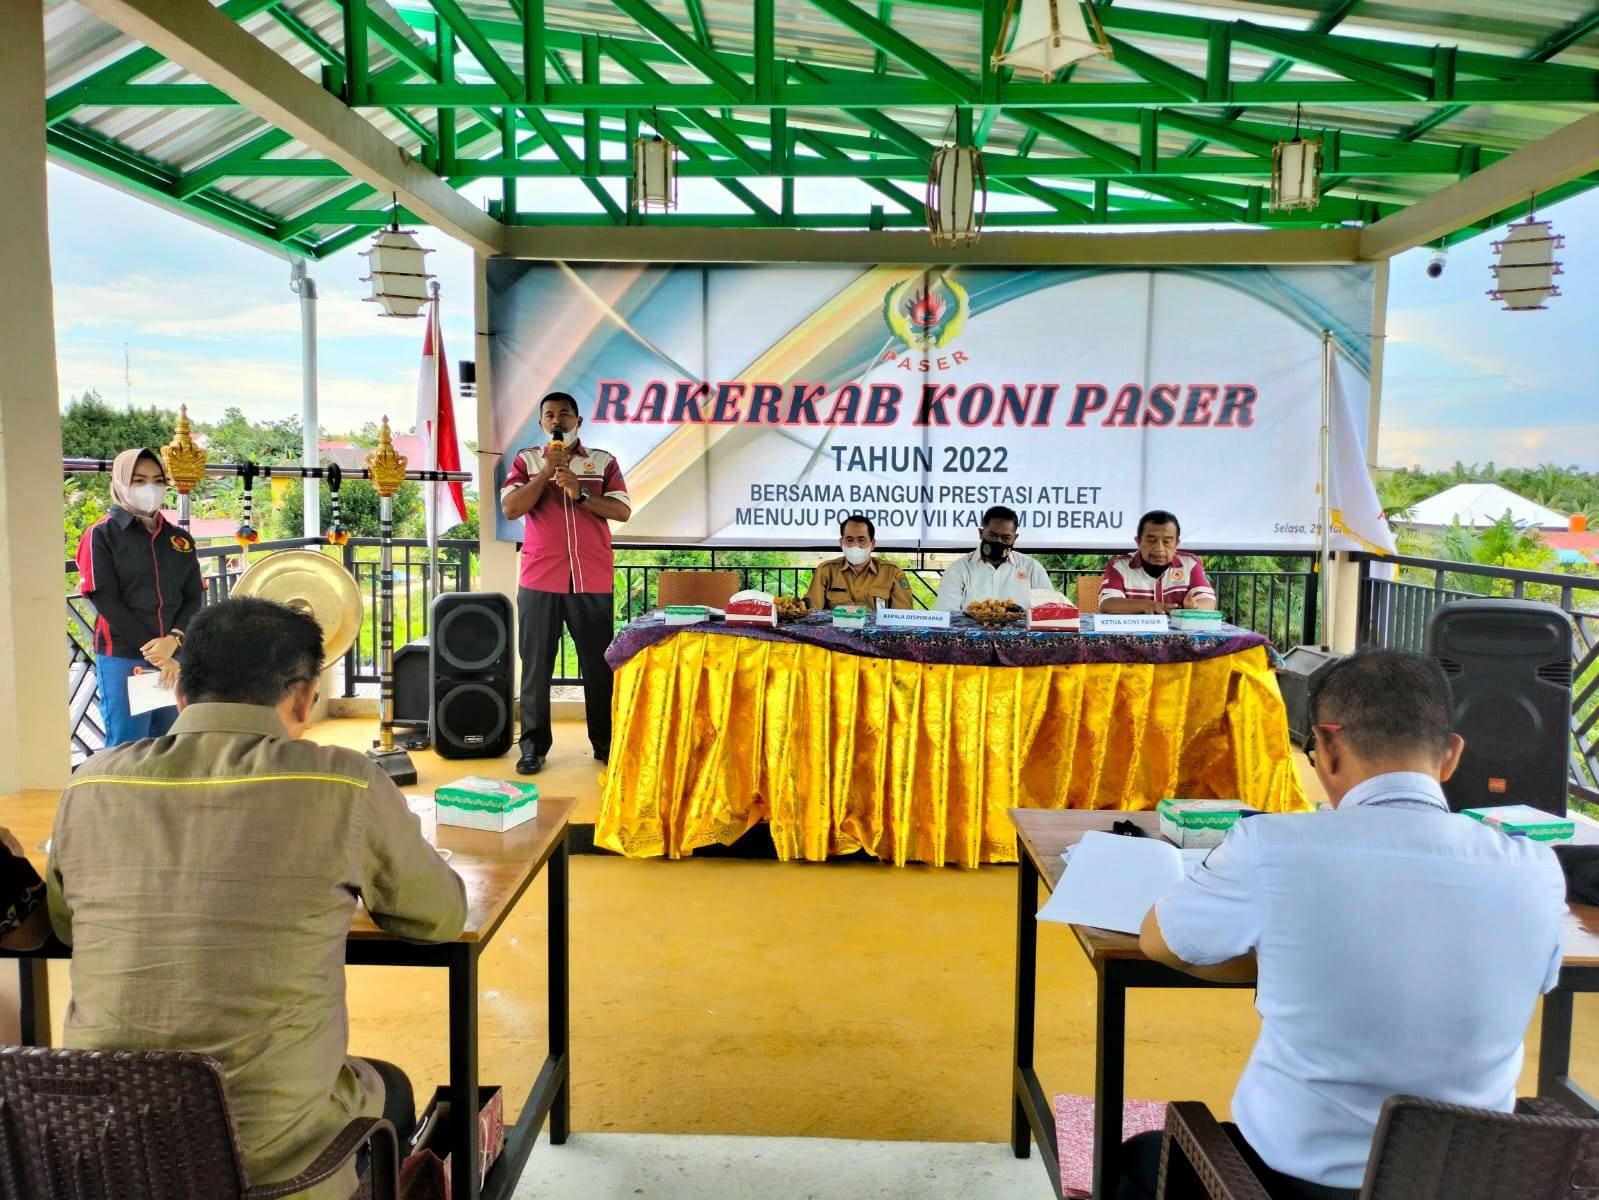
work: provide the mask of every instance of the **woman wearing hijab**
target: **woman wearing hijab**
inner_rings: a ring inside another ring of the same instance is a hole
[[[77,554],[81,593],[92,601],[98,614],[94,635],[97,674],[107,747],[166,734],[177,716],[176,707],[167,706],[133,716],[129,711],[128,682],[134,673],[158,669],[169,686],[176,679],[184,629],[203,604],[203,581],[192,541],[182,528],[167,523],[161,512],[168,488],[161,460],[147,449],[134,448],[117,455],[111,471],[112,513],[84,532]]]

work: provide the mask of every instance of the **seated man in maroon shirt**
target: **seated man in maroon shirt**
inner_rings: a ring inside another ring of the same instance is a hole
[[[517,452],[500,491],[501,510],[509,520],[525,518],[518,596],[519,647],[521,658],[521,728],[518,773],[531,775],[541,770],[552,743],[549,688],[564,626],[572,632],[583,677],[588,731],[596,760],[609,761],[612,673],[603,656],[613,637],[613,554],[609,522],[626,522],[632,514],[625,483],[614,456],[583,445],[576,435],[583,421],[576,401],[566,392],[551,392],[540,403],[540,423],[550,442]]]
[[[1179,552],[1181,526],[1175,514],[1162,510],[1154,510],[1141,516],[1137,531],[1137,552],[1130,556],[1119,556],[1109,560],[1102,580],[1098,611],[1109,614],[1164,614],[1179,608],[1216,610],[1217,602],[1215,591],[1205,574],[1203,562],[1198,556]]]

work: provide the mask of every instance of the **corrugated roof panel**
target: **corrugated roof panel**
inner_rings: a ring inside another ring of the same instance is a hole
[[[1499,0],[1364,0],[1336,26],[1335,35],[1420,46],[1455,45],[1468,52],[1526,59],[1589,17],[1592,0],[1540,0],[1538,4],[1508,5]],[[270,127],[241,107],[81,108],[68,115],[69,124],[181,177],[233,153]],[[1312,29],[1329,0],[1216,0],[1122,0],[1108,16],[1113,35],[1192,75],[1205,76],[1208,53],[1204,40],[1131,30],[1140,12],[1232,21],[1298,31]],[[775,48],[782,59],[871,73],[882,57],[885,75],[898,80],[918,79],[914,70],[880,51],[809,0],[776,0]],[[1482,103],[1453,114],[1425,134],[1426,143],[1513,151],[1592,111],[1593,104],[1574,103]],[[72,0],[47,0],[45,18],[48,91],[56,95],[139,48]],[[611,0],[548,0],[545,16],[552,29],[624,39],[667,84],[701,84],[705,79],[695,67],[677,60]],[[923,51],[976,78],[984,55],[977,12],[925,2],[893,4],[889,24]],[[216,179],[212,189],[289,221],[352,189],[349,178],[261,176]],[[1397,138],[1439,110],[1396,93],[1390,102],[1305,106],[1304,128]],[[848,110],[795,108],[788,113],[791,131],[814,129],[844,138],[851,157],[875,143],[889,156],[905,154]],[[320,82],[326,58],[269,9],[247,19],[242,26],[306,76]],[[430,54],[437,13],[426,0],[369,0],[371,22]],[[753,54],[753,7],[745,0],[700,0],[711,44],[719,53]],[[507,0],[459,0],[468,17],[489,24],[493,50],[517,72],[522,69],[518,13]],[[1346,179],[1338,194],[1398,203],[1413,201],[1449,183],[1449,176],[1416,174]],[[1041,161],[1080,158],[1084,149],[1031,133],[1024,121],[1003,112],[992,122],[985,145],[989,153],[1012,154],[1026,138]],[[1284,81],[1338,80],[1330,66],[1296,63],[1282,70],[1275,54],[1238,39],[1230,59],[1235,79],[1252,79],[1275,67]],[[342,55],[344,23],[340,6],[327,0],[280,0],[276,9],[293,17],[330,51]],[[1125,117],[1082,110],[1045,110],[1111,147],[1136,154],[1140,148],[1139,126]],[[952,109],[889,106],[884,114],[929,144],[940,143],[948,131]],[[1599,69],[1599,28],[1544,58],[1570,66]],[[1140,81],[1123,61],[1088,60],[1073,75],[1084,84]],[[387,110],[365,109],[363,114],[383,136],[416,153],[418,136]],[[499,134],[466,135],[476,116],[460,110],[462,157],[497,155]],[[743,106],[732,115],[757,152],[765,153],[767,110]],[[690,39],[695,35],[685,0],[656,0],[653,7]],[[1248,107],[1242,119],[1278,128],[1291,122],[1293,114],[1280,105]],[[186,70],[164,63],[139,76],[137,83],[199,83]],[[1162,124],[1158,149],[1166,156],[1182,152],[1196,140],[1181,129]],[[375,33],[368,48],[371,71],[378,75],[401,61]],[[723,147],[679,117],[685,136],[717,158],[728,157]],[[632,83],[628,70],[608,55],[601,60],[602,83]],[[462,82],[483,83],[489,78],[458,43]],[[1222,142],[1204,149],[1211,172],[1221,158],[1246,156]],[[272,153],[272,158],[316,158],[307,147],[292,141]],[[568,38],[559,52],[562,64],[576,76],[582,65]],[[1088,181],[1045,178],[1045,186],[1081,192]],[[418,107],[407,115],[430,130],[436,111]],[[578,148],[577,113],[557,114]],[[606,113],[605,129],[618,129],[619,114]],[[385,198],[373,197],[355,207],[384,207]],[[608,139],[604,157],[615,158],[621,147]],[[852,0],[865,14],[875,16],[876,5]],[[1216,120],[1219,106],[1198,111]],[[311,231],[336,234],[336,224]]]

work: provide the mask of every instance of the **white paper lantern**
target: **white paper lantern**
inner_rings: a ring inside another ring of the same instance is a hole
[[[1313,209],[1320,203],[1321,139],[1301,139],[1296,135],[1292,140],[1276,144],[1273,151],[1272,190],[1270,206],[1272,210]]]
[[[634,194],[640,208],[656,207],[668,210],[676,208],[678,203],[675,144],[658,136],[636,138],[633,147],[633,176]]]
[[[1543,301],[1561,293],[1552,280],[1562,272],[1562,266],[1552,255],[1563,246],[1563,236],[1553,233],[1549,222],[1530,216],[1527,220],[1509,226],[1507,238],[1492,245],[1500,259],[1492,268],[1497,284],[1488,294],[1510,311],[1531,311],[1545,308]]]
[[[1097,56],[1111,57],[1111,48],[1100,26],[1092,4],[1080,5],[1078,0],[1010,0],[996,46],[992,48],[991,62],[994,67],[1009,66],[1021,74],[1033,75],[1046,82],[1052,80],[1070,64]],[[1084,7],[1095,25],[1091,33],[1083,14]]]
[[[433,251],[418,245],[412,232],[394,225],[376,234],[370,247],[361,254],[368,259],[370,274],[361,280],[372,284],[371,293],[364,301],[380,303],[385,317],[415,318],[431,298],[428,287],[431,277],[426,268],[425,256]]]
[[[926,206],[927,222],[934,245],[943,248],[976,243],[980,238],[986,212],[986,179],[980,152],[975,147],[951,145],[942,147],[932,157],[927,188]]]

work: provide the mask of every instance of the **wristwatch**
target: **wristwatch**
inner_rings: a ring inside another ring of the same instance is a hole
[[[581,490],[574,501],[575,504],[581,505],[586,503],[589,498],[589,494],[585,491]]]
[[[174,638],[180,648],[185,640],[185,636],[182,630],[174,628],[168,631],[168,635]]]

